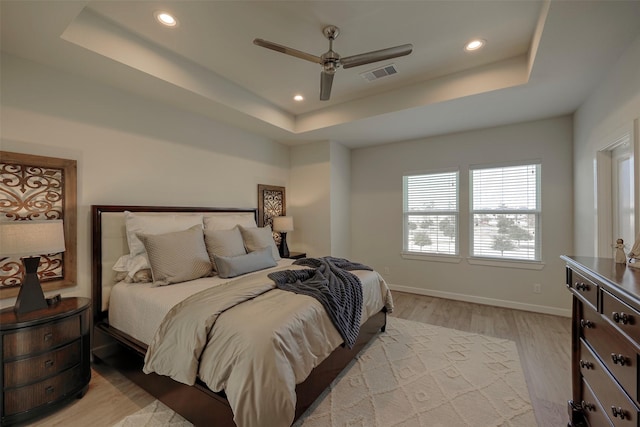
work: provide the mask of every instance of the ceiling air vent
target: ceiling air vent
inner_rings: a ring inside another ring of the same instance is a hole
[[[368,71],[360,74],[363,78],[369,82],[388,76],[396,74],[398,71],[395,64],[391,64],[383,67]]]

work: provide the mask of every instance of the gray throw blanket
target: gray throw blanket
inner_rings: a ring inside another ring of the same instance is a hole
[[[358,277],[348,270],[373,270],[365,265],[351,262],[345,259],[330,257],[306,258],[295,261],[293,264],[312,267],[314,269],[276,271],[267,276],[273,280],[278,288],[289,291],[310,296],[318,300],[323,306],[348,347],[352,348],[359,334],[360,322],[363,300],[362,285]]]

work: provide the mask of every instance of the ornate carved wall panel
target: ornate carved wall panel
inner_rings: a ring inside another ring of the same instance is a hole
[[[47,291],[76,285],[76,265],[77,195],[76,191],[77,165],[76,160],[70,160],[0,151],[0,221],[22,221],[63,219],[66,252],[57,254],[40,254],[41,258],[38,273],[43,290]],[[0,299],[17,295],[23,276],[23,267],[20,258],[16,257],[0,258]]]
[[[261,227],[268,225],[272,227],[273,217],[286,215],[286,200],[285,187],[258,184],[258,226]],[[276,243],[279,244],[281,238],[279,233],[273,233]]]

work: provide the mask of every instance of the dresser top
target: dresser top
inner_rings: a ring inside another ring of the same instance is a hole
[[[610,258],[602,258],[578,256],[566,256],[564,255],[560,257],[574,268],[578,269],[595,276],[609,288],[609,290],[632,303],[640,306],[640,268],[630,267],[625,264],[615,263],[614,259]]]

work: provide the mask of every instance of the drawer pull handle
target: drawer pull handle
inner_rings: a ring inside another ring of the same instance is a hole
[[[45,342],[50,341],[52,340],[53,336],[54,335],[50,332],[46,333],[43,337],[43,338]]]
[[[44,366],[47,368],[49,368],[53,366],[54,364],[53,360],[47,360],[44,362]]]
[[[593,328],[594,324],[590,320],[582,319],[581,318],[580,323],[581,327],[584,328]]]
[[[583,291],[587,291],[589,290],[589,286],[587,284],[579,282],[575,282],[574,287],[575,285],[576,290]]]
[[[620,366],[624,366],[627,362],[627,358],[621,354],[619,354],[611,353],[612,360],[614,364],[619,364]]]
[[[620,407],[616,408],[615,406],[612,406],[611,409],[613,417],[618,417],[623,420],[628,417],[627,416],[626,411],[625,411]]]
[[[582,360],[581,359],[579,363],[581,367],[581,368],[589,370],[589,369],[593,369],[594,366],[593,363],[586,361]]]
[[[55,389],[54,388],[53,386],[49,386],[45,389],[45,393],[48,394],[46,395],[53,394]]]
[[[581,406],[583,410],[594,411],[595,409],[595,405],[591,403],[589,403],[583,400],[581,403]]]
[[[614,322],[619,323],[627,324],[631,323],[631,316],[623,312],[617,313],[619,312],[613,312],[612,315]]]

